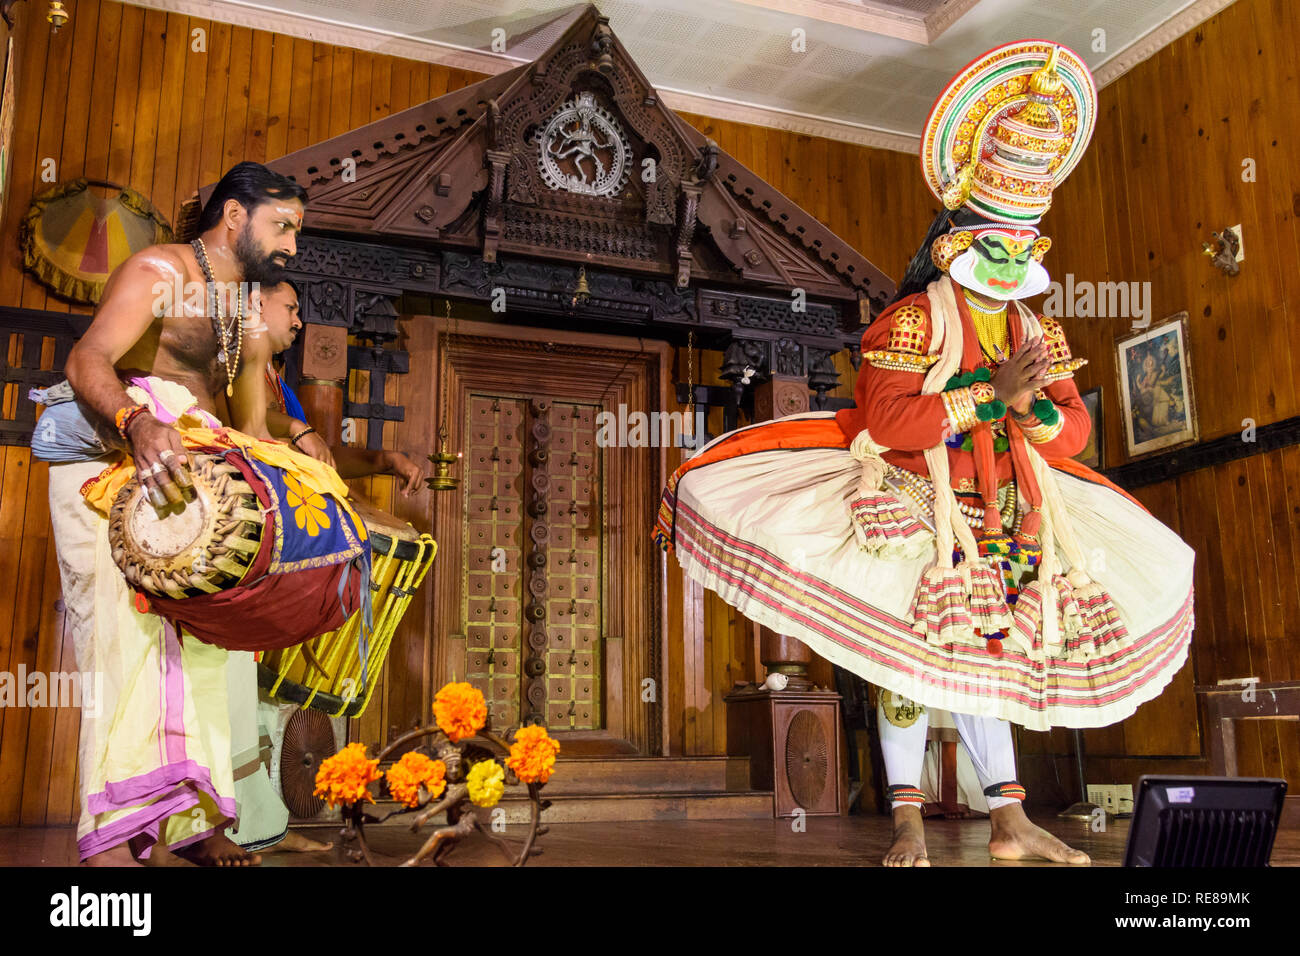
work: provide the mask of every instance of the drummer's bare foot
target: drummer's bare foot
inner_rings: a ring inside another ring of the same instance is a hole
[[[91,856],[81,862],[81,866],[94,867],[110,867],[139,866],[140,864],[133,856],[126,842]]]
[[[893,841],[882,861],[885,867],[929,867],[930,863],[927,856],[922,819],[920,809],[914,806],[902,806],[893,810]]]
[[[259,865],[261,861],[260,855],[251,854],[220,833],[215,833],[207,838],[189,846],[180,851],[179,855],[198,865],[219,867]]]
[[[196,865],[174,853],[161,843],[155,843],[150,850],[149,856],[141,858],[137,852],[137,856],[144,865],[152,867],[190,867]]]
[[[996,859],[1017,860],[1036,858],[1055,862],[1079,865],[1090,865],[1090,859],[1087,854],[1068,846],[1048,832],[1029,821],[1021,804],[1016,803],[990,811],[992,831],[989,847],[990,854]]]
[[[288,852],[320,852],[332,849],[334,843],[322,843],[290,829],[281,841],[260,851],[265,853]]]

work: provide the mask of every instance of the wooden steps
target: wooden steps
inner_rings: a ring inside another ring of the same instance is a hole
[[[646,792],[699,792],[740,791],[749,789],[749,758],[717,756],[697,757],[655,757],[633,756],[605,757],[567,757],[559,756],[555,772],[545,789],[547,796],[582,794],[622,794]]]
[[[731,757],[618,757],[561,757],[542,795],[552,803],[542,818],[548,824],[591,822],[755,819],[771,819],[774,799],[770,791],[750,791],[748,759]],[[512,788],[501,801],[508,825],[527,821],[531,805],[522,789]],[[398,815],[385,825],[405,825],[411,818]],[[382,814],[393,808],[391,802],[381,800],[376,810]]]

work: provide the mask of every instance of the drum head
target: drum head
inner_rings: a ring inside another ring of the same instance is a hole
[[[395,557],[404,560],[414,560],[418,553],[418,544],[419,534],[409,523],[370,504],[355,498],[349,498],[348,503],[362,520],[371,539],[372,549],[382,554],[387,554],[396,545]]]
[[[196,485],[197,499],[186,505],[183,511],[160,516],[145,495],[143,487],[137,484],[126,505],[124,517],[124,530],[127,547],[145,561],[158,562],[168,567],[177,566],[177,560],[201,542],[210,531],[215,509],[210,489],[203,485]]]
[[[256,495],[237,468],[216,454],[195,454],[191,471],[196,496],[179,511],[173,509],[161,514],[152,506],[138,478],[134,477],[121,488],[111,509],[109,533],[112,556],[132,587],[163,597],[183,598],[230,588],[241,581],[259,546],[264,521]]]

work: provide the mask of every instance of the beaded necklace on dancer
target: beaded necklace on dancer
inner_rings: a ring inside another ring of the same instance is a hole
[[[1009,332],[1006,319],[1007,307],[1005,303],[995,310],[988,310],[969,290],[964,290],[965,300],[975,328],[981,351],[990,365],[997,365],[1005,361],[1009,347]]]

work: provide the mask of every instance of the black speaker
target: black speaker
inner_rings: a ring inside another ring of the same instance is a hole
[[[1260,867],[1268,865],[1286,792],[1285,780],[1258,778],[1143,775],[1139,780],[1135,810],[1126,848],[1125,867],[1202,867],[1213,868]]]

